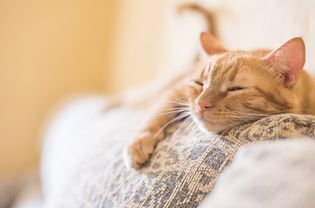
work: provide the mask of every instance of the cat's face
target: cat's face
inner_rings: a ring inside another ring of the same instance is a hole
[[[292,112],[297,112],[299,108],[299,103],[292,89],[297,78],[292,78],[294,81],[289,83],[290,79],[282,70],[279,74],[279,66],[271,65],[269,58],[264,58],[248,52],[227,52],[220,55],[213,55],[208,62],[203,65],[198,74],[192,81],[190,85],[189,95],[190,99],[190,108],[193,119],[204,130],[217,132],[252,121],[271,115]]]

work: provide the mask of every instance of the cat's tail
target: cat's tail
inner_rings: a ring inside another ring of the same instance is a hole
[[[191,11],[199,13],[205,20],[207,25],[207,29],[214,37],[218,38],[218,32],[215,19],[213,12],[197,3],[187,3],[178,6],[178,13],[186,12],[187,11]]]

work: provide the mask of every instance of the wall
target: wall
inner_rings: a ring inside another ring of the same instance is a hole
[[[186,0],[160,0],[156,1],[138,0],[126,0],[121,2],[118,12],[117,29],[117,41],[115,44],[113,54],[114,54],[113,63],[111,70],[111,77],[109,81],[111,92],[118,92],[131,86],[141,86],[142,84],[150,82],[154,78],[162,76],[170,76],[174,71],[181,70],[189,66],[193,61],[200,48],[199,45],[199,35],[206,27],[205,23],[199,15],[192,12],[186,12],[182,14],[177,13],[177,6],[188,1]]]
[[[146,81],[151,79],[155,76],[161,60],[161,56],[163,39],[161,35],[163,30],[164,20],[165,0],[152,1],[142,0],[124,0],[120,6],[119,9],[117,24],[117,41],[113,53],[115,54],[111,72],[110,87],[111,91],[118,92],[130,86],[138,86]]]
[[[26,169],[37,164],[40,140],[40,126],[47,111],[64,97],[80,92],[104,93],[107,88],[106,81],[107,71],[111,57],[111,45],[113,37],[114,12],[116,8],[117,1],[91,0],[87,1],[65,0],[34,0],[30,1],[21,0],[0,1],[0,116],[0,175],[17,174]]]
[[[201,18],[195,14],[176,14],[176,5],[189,0],[160,0],[156,1],[138,0],[118,0],[113,1],[91,0],[87,1],[77,0],[31,0],[2,0],[0,4],[0,140],[0,173],[17,173],[35,164],[38,159],[40,126],[46,112],[64,96],[83,91],[100,92],[118,92],[130,86],[138,86],[153,79],[157,75],[163,73],[167,76],[173,71],[189,66],[199,49],[198,33],[206,28]],[[216,14],[221,38],[228,47],[232,49],[263,47],[276,47],[292,36],[301,35],[306,39],[307,47],[308,69],[315,71],[315,39],[314,0],[293,0],[285,1],[263,0],[247,1],[223,0],[193,0],[211,8]]]

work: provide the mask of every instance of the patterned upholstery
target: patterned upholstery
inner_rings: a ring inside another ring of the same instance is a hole
[[[48,174],[50,170],[44,170],[49,176],[43,178],[50,182],[50,187],[44,185],[46,207],[173,207],[190,208],[198,206],[207,193],[211,192],[218,177],[222,171],[232,160],[239,147],[247,143],[300,136],[315,137],[315,117],[300,115],[279,115],[262,119],[254,123],[245,125],[225,132],[219,135],[213,134],[203,135],[191,127],[183,128],[179,122],[167,129],[166,139],[159,144],[149,164],[140,173],[127,168],[123,161],[123,151],[125,147],[142,118],[141,113],[125,109],[117,109],[106,113],[94,112],[80,119],[86,121],[71,127],[71,131],[66,134],[58,134],[58,141],[54,146],[54,136],[49,136],[45,149],[50,151],[44,157],[44,163],[48,163],[56,174],[53,176]]]

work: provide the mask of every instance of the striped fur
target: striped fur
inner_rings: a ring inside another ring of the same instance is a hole
[[[270,51],[264,50],[257,50],[248,52],[242,51],[228,52],[222,55],[216,56],[212,56],[210,62],[201,67],[200,77],[197,78],[198,83],[202,83],[202,88],[198,86],[200,91],[192,90],[188,92],[195,92],[190,94],[190,108],[195,121],[204,129],[208,131],[220,131],[265,117],[272,115],[286,113],[301,113],[314,114],[315,111],[314,90],[315,92],[314,81],[304,70],[300,78],[294,86],[288,87],[283,84],[283,77],[275,70],[266,65],[262,62],[262,58],[267,55]],[[197,105],[200,101],[210,108],[201,115]],[[242,90],[228,91],[236,87]],[[196,80],[191,81],[196,83]],[[304,83],[307,83],[307,88]]]
[[[127,153],[127,160],[129,165],[136,169],[141,168],[148,160],[152,154],[157,143],[164,139],[164,128],[170,124],[177,121],[184,121],[184,125],[194,124],[200,129],[206,132],[212,131],[219,132],[273,115],[287,113],[300,113],[315,114],[315,82],[310,75],[301,68],[301,73],[296,69],[288,72],[293,66],[304,64],[302,59],[296,64],[290,59],[288,63],[284,62],[286,57],[279,57],[287,54],[287,49],[291,47],[285,44],[276,51],[276,58],[273,52],[266,50],[244,51],[234,51],[218,50],[219,54],[210,54],[209,59],[205,61],[188,74],[177,80],[168,88],[160,94],[155,96],[155,105],[150,116],[145,124],[135,137],[132,143],[128,148]],[[286,43],[290,43],[297,41],[302,44],[302,39],[292,39]],[[212,40],[203,33],[201,40]],[[211,44],[205,43],[204,47],[211,47]],[[213,51],[211,48],[205,51]],[[266,59],[272,56],[272,60]],[[280,63],[274,61],[279,59]],[[200,106],[204,106],[202,111]],[[283,47],[285,50],[282,54]]]

